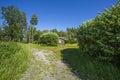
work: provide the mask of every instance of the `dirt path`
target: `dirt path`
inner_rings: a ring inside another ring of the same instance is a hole
[[[73,74],[69,68],[68,68],[66,64],[65,64],[60,60],[56,59],[55,54],[51,51],[43,50],[39,51],[35,49],[34,48],[33,55],[34,57],[32,61],[32,64],[29,69],[28,69],[20,80],[80,80],[77,76]]]

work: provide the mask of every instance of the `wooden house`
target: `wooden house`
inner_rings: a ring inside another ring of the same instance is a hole
[[[65,39],[60,37],[58,43],[60,45],[65,45]]]

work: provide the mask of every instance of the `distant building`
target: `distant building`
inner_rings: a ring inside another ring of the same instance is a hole
[[[60,37],[58,42],[60,46],[61,45],[65,45],[65,39]]]

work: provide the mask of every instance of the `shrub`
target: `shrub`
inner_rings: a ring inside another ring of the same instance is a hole
[[[85,23],[83,23],[80,27],[78,31],[78,40],[81,52],[84,53],[91,55],[89,56],[94,56],[98,58],[100,59],[98,60],[102,60],[106,61],[111,62],[111,61],[115,63],[120,64],[119,62],[120,60],[120,22],[119,24],[120,20],[120,3],[119,3],[115,5],[110,8],[109,10],[107,9],[101,14],[99,15],[94,19]]]
[[[58,44],[58,38],[59,38],[57,34],[52,32],[46,32],[48,33],[44,33],[40,38],[40,43],[48,46],[57,46]]]
[[[77,38],[68,38],[66,41],[66,43],[70,44],[74,44],[77,43]]]

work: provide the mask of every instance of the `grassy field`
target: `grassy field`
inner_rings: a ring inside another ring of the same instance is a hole
[[[41,49],[42,51],[42,49],[46,50],[50,50],[54,52],[57,57],[57,59],[59,59],[64,60],[62,61],[70,65],[68,67],[72,68],[72,72],[76,73],[78,76],[84,80],[119,80],[120,78],[120,70],[116,67],[111,64],[108,64],[96,61],[96,60],[88,56],[82,55],[81,54],[77,45],[78,44],[68,44],[64,46],[52,47],[43,46],[35,44],[31,44],[29,45],[35,48]]]
[[[19,80],[21,78],[21,74],[25,73],[24,72],[28,67],[29,66],[32,55],[30,53],[30,47],[28,45],[24,44],[9,42],[0,42],[0,80]]]

